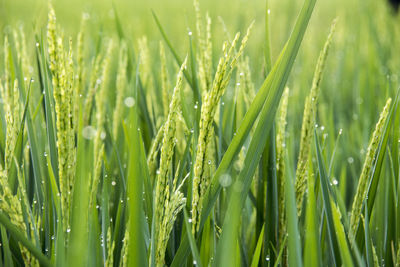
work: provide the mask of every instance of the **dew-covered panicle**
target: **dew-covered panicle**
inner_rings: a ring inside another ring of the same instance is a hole
[[[350,243],[353,244],[357,233],[357,231],[362,213],[363,203],[367,196],[368,190],[368,185],[370,181],[370,175],[374,162],[376,153],[378,149],[383,133],[385,123],[389,113],[389,109],[391,104],[391,98],[389,98],[386,103],[377,123],[368,147],[366,156],[360,176],[357,188],[352,207],[350,219]]]
[[[121,254],[120,267],[127,267],[128,257],[128,248],[130,239],[129,236],[129,231],[127,230],[125,230],[123,241],[122,249],[121,250]],[[127,225],[127,229],[129,229],[128,225],[129,227],[130,220],[128,220]]]
[[[27,52],[25,34],[22,26],[20,26],[18,31],[13,29],[13,33],[15,44],[17,55],[18,61],[21,65],[22,73],[23,74],[26,81],[28,80],[26,76],[27,75],[32,75],[32,68],[29,64],[29,58]]]
[[[97,190],[100,180],[100,176],[101,172],[102,162],[104,154],[104,144],[102,144],[99,152],[95,161],[95,166],[94,171],[93,178],[91,182],[90,189],[90,194],[89,207],[92,207],[96,202],[96,196]]]
[[[288,105],[289,89],[287,86],[284,91],[282,96],[281,101],[278,112],[277,121],[276,146],[276,169],[277,173],[278,195],[278,209],[279,217],[278,221],[279,237],[280,245],[283,240],[286,230],[285,207],[285,176],[285,161],[284,157],[285,153],[286,141],[285,134],[286,136],[287,113]]]
[[[20,228],[25,230],[25,225],[23,222],[21,207],[17,197],[12,192],[10,188],[8,177],[13,161],[17,138],[19,131],[20,122],[19,119],[19,92],[17,79],[16,81],[15,79],[13,89],[11,92],[5,94],[6,106],[5,104],[6,130],[6,138],[4,156],[4,168],[0,166],[0,186],[1,188],[0,209],[6,211],[9,215],[12,222]]]
[[[101,70],[100,66],[102,62],[101,63],[101,59],[102,59],[100,54],[98,54],[92,61],[91,66],[92,66],[88,90],[84,103],[83,110],[83,125],[87,126],[88,125],[90,124],[91,120],[91,114],[95,95],[99,88],[101,83]]]
[[[53,92],[55,103],[56,119],[57,139],[58,159],[61,200],[61,204],[65,228],[69,227],[69,214],[71,206],[73,188],[75,172],[76,155],[74,129],[75,125],[74,108],[74,95],[73,90],[74,76],[72,56],[72,42],[70,38],[68,53],[64,49],[62,36],[58,36],[56,30],[56,19],[54,9],[50,6],[47,37],[48,43],[48,50],[50,62],[50,69],[52,72],[52,78]]]
[[[5,36],[4,45],[4,77],[5,83],[4,87],[5,95],[11,91],[12,90],[11,79],[10,68],[11,70],[10,61],[10,48],[7,35]]]
[[[194,5],[196,16],[196,27],[198,46],[197,61],[198,65],[200,86],[201,90],[206,92],[211,89],[212,81],[212,51],[211,20],[210,16],[206,13],[206,28],[205,32],[203,22],[200,11],[200,8],[198,0],[194,0]]]
[[[75,85],[74,93],[75,95],[75,103],[76,103],[74,111],[75,118],[78,118],[79,112],[81,109],[80,101],[83,94],[85,85],[84,81],[86,77],[86,68],[84,60],[84,47],[85,35],[87,20],[87,15],[83,13],[81,21],[80,30],[77,37],[77,69]]]
[[[108,249],[107,254],[107,258],[105,264],[106,267],[110,267],[114,266],[114,254],[115,242],[112,237],[111,225],[110,227],[109,225],[107,232],[107,247]]]
[[[172,223],[181,208],[181,203],[183,196],[180,192],[174,191],[170,192],[171,188],[169,184],[169,176],[171,173],[171,168],[172,158],[176,141],[176,126],[178,114],[180,111],[180,90],[182,89],[183,77],[183,71],[186,65],[186,58],[178,74],[176,85],[174,89],[171,102],[169,108],[169,113],[163,128],[164,133],[161,147],[160,164],[156,179],[155,192],[155,199],[154,206],[156,207],[155,214],[155,236],[156,244],[155,248],[156,262],[156,266],[163,266],[166,244],[168,242],[169,234],[168,228],[166,223]]]
[[[123,103],[126,90],[127,82],[127,72],[126,74],[128,60],[127,51],[127,46],[125,42],[122,42],[120,50],[119,58],[119,62],[117,75],[116,82],[116,102],[114,111],[113,116],[113,137],[116,141],[119,133],[120,124],[122,120],[123,116]]]
[[[148,40],[146,36],[142,36],[138,41],[139,50],[140,58],[140,67],[139,65],[140,71],[140,76],[142,83],[145,88],[150,87],[152,82],[151,79],[151,72],[150,53],[148,44]]]
[[[203,103],[201,110],[199,132],[197,147],[193,172],[192,199],[192,230],[194,234],[197,231],[198,221],[202,208],[201,206],[203,194],[209,185],[211,175],[209,173],[205,173],[205,164],[207,164],[207,158],[209,145],[212,140],[212,133],[214,116],[216,112],[220,99],[226,88],[233,70],[236,66],[237,61],[243,50],[247,42],[252,24],[249,28],[246,35],[242,40],[242,42],[238,52],[236,53],[235,48],[241,34],[237,33],[234,39],[228,49],[228,44],[226,41],[223,46],[223,56],[220,58],[214,80],[211,89],[205,93]]]
[[[6,138],[4,156],[4,167],[0,165],[0,211],[8,215],[12,223],[16,226],[27,236],[27,226],[24,221],[23,217],[21,197],[24,202],[25,206],[27,206],[27,202],[22,191],[24,189],[19,186],[17,194],[13,193],[10,187],[9,177],[12,166],[18,163],[14,162],[15,157],[14,152],[16,148],[16,144],[21,124],[21,112],[18,80],[14,81],[12,89],[7,91],[3,88],[1,80],[0,81],[1,92],[5,102],[4,108],[6,120]],[[27,249],[21,245],[21,252],[24,262],[28,266],[37,266],[37,263]],[[17,179],[21,178],[19,172],[17,175]]]
[[[250,106],[255,96],[255,93],[254,84],[252,81],[250,67],[249,58],[247,55],[238,65],[239,74],[239,78],[238,80],[240,84],[244,90],[244,100],[248,109]]]
[[[4,169],[8,172],[11,167],[13,156],[14,158],[14,152],[17,139],[17,136],[19,132],[21,111],[19,99],[19,92],[18,81],[17,78],[14,82],[12,90],[5,91],[5,107],[6,127],[7,125],[6,132],[5,157],[4,164]]]
[[[87,15],[83,13],[81,21],[80,30],[77,37],[77,79],[78,93],[81,94],[83,93],[83,82],[85,75],[84,56],[84,47],[85,35],[87,20]]]
[[[166,60],[165,50],[162,42],[160,42],[160,56],[161,76],[161,86],[162,94],[164,117],[167,118],[169,112],[170,94],[169,90],[170,86],[170,82],[169,81]]]
[[[304,194],[306,190],[307,178],[307,162],[309,157],[312,138],[314,131],[315,119],[317,107],[317,101],[319,94],[322,76],[333,35],[336,23],[336,20],[334,20],[322,51],[320,53],[314,74],[312,85],[309,95],[306,98],[303,116],[302,128],[301,131],[300,148],[296,170],[295,187],[296,199],[298,214],[299,216],[301,213]]]
[[[110,79],[111,57],[112,59],[113,44],[112,40],[109,40],[105,57],[102,63],[102,69],[99,88],[95,95],[96,117],[96,129],[97,127],[96,135],[94,139],[94,159],[96,160],[100,151],[105,134],[106,111],[107,97],[107,92]]]
[[[162,125],[158,131],[155,138],[154,138],[148,154],[147,162],[149,171],[149,174],[152,182],[154,182],[155,176],[156,178],[156,173],[158,166],[158,164],[157,159],[159,151],[159,147],[161,144],[163,139],[164,133],[164,125]]]
[[[167,201],[165,207],[165,212],[162,223],[162,228],[161,226],[162,231],[159,239],[157,243],[156,262],[156,266],[164,266],[164,262],[165,252],[168,244],[169,236],[171,232],[178,214],[182,210],[186,203],[186,199],[183,194],[180,190],[184,182],[183,180],[178,188],[176,187],[177,177],[175,177],[172,190],[170,195],[168,195]],[[166,191],[170,191],[168,184]]]

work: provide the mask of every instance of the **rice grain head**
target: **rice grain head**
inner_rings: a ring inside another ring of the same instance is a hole
[[[386,103],[377,123],[368,147],[366,156],[361,173],[359,179],[356,192],[353,203],[351,212],[350,221],[350,233],[349,238],[351,244],[354,244],[362,212],[363,203],[367,196],[368,190],[368,185],[371,179],[370,174],[375,160],[375,156],[381,140],[385,123],[389,113],[389,109],[391,104],[391,98],[389,98]]]
[[[159,169],[157,173],[156,182],[154,206],[156,207],[155,214],[155,236],[156,244],[155,248],[156,262],[157,266],[164,266],[165,250],[171,229],[170,224],[174,223],[177,214],[182,208],[187,201],[179,191],[179,187],[175,191],[175,184],[172,188],[172,194],[170,193],[171,189],[169,182],[169,177],[171,170],[172,157],[174,153],[174,148],[176,141],[176,125],[180,107],[179,101],[180,97],[180,90],[182,89],[183,77],[183,71],[186,66],[187,59],[185,59],[178,73],[176,85],[174,89],[171,102],[169,108],[169,113],[167,119],[163,128],[164,132],[162,140]]]
[[[306,98],[304,110],[302,127],[301,131],[300,148],[296,170],[295,187],[296,199],[298,214],[300,217],[302,210],[303,197],[306,190],[307,178],[307,162],[309,158],[311,144],[316,117],[317,104],[323,72],[334,32],[336,24],[336,18],[331,25],[330,31],[322,51],[319,56],[314,75],[311,89],[309,94]]]
[[[247,42],[253,22],[248,29],[246,34],[242,41],[238,52],[235,52],[236,45],[239,39],[240,33],[236,34],[234,39],[228,49],[228,42],[223,43],[223,56],[220,58],[214,80],[211,89],[205,93],[200,116],[199,134],[193,172],[192,199],[192,232],[195,233],[198,229],[198,219],[201,214],[202,208],[202,199],[209,185],[211,174],[206,172],[207,156],[211,154],[208,151],[208,150],[212,141],[212,125],[219,101],[227,86],[233,70],[236,66],[238,60]]]
[[[284,158],[286,146],[286,137],[285,139],[286,132],[288,101],[289,93],[289,89],[287,86],[284,91],[282,96],[281,101],[278,112],[277,130],[276,139],[276,155],[277,173],[278,195],[278,202],[279,224],[279,243],[282,244],[286,231],[285,206],[285,176],[285,160]]]
[[[127,85],[127,72],[126,74],[128,60],[127,53],[127,46],[125,42],[122,42],[120,50],[119,58],[119,62],[117,75],[116,82],[116,102],[114,111],[113,116],[113,136],[115,140],[118,138],[119,130],[120,123],[123,117],[123,103]]]

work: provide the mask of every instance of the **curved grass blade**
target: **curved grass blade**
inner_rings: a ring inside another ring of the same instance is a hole
[[[341,261],[337,239],[336,233],[335,231],[331,205],[330,194],[328,186],[328,182],[329,180],[327,176],[325,167],[322,156],[321,150],[316,132],[314,130],[315,143],[319,175],[320,179],[320,183],[325,213],[327,229],[331,253],[334,266],[341,266]]]
[[[313,164],[309,163],[310,167],[309,174],[307,182],[308,186],[308,192],[306,212],[305,236],[304,257],[304,266],[321,266],[322,260],[321,251],[319,243],[318,229],[316,199],[314,190],[315,186],[315,179],[313,174],[312,165]]]
[[[193,257],[193,264],[198,267],[202,267],[202,265],[199,251],[196,244],[194,237],[191,231],[191,227],[189,223],[189,218],[186,210],[185,208],[183,209],[184,213],[184,218],[185,226],[187,234],[189,240],[192,253]]]
[[[364,211],[365,209],[364,218],[364,225],[365,239],[366,257],[367,262],[367,266],[370,267],[374,266],[373,259],[372,248],[372,244],[370,236],[369,227],[369,217],[367,205],[365,205],[365,200],[364,202]]]
[[[142,153],[141,154],[142,142],[139,130],[138,117],[136,105],[131,109],[130,116],[130,123],[131,127],[129,132],[130,136],[130,147],[129,166],[127,178],[128,183],[127,192],[130,218],[129,221],[128,229],[130,237],[128,243],[128,266],[147,266],[147,255],[145,245],[145,222],[143,210],[143,202],[142,197],[143,187],[143,183],[141,167],[141,162],[146,162],[146,159],[141,159]],[[135,99],[137,99],[138,93],[136,89]]]
[[[255,267],[259,266],[259,263],[261,252],[262,247],[263,243],[264,235],[265,223],[262,227],[257,243],[256,248],[254,252],[251,264],[251,267]]]
[[[340,218],[341,216],[340,211],[336,204],[331,201],[333,207],[332,212],[335,229],[336,230],[339,247],[340,252],[343,262],[343,266],[347,266],[351,267],[354,266],[353,261],[351,255],[351,251],[347,241],[346,236],[343,225],[341,222]]]
[[[300,267],[303,266],[302,263],[301,252],[300,235],[298,227],[298,222],[297,209],[295,195],[294,184],[294,180],[288,169],[286,169],[285,182],[285,203],[287,221],[288,243],[288,260],[289,266],[296,266]],[[290,166],[288,163],[286,166]]]

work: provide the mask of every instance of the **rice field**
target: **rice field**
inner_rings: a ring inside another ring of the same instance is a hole
[[[359,0],[265,0],[249,1],[175,0],[123,1],[1,0],[0,8],[0,266],[218,266],[400,266],[400,99],[400,17],[387,1]]]

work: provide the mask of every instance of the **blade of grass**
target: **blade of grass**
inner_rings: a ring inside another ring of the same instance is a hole
[[[336,267],[341,265],[341,259],[339,253],[339,249],[338,245],[337,238],[334,226],[332,211],[330,196],[328,185],[329,178],[327,177],[324,163],[322,157],[321,149],[319,143],[316,131],[314,131],[315,143],[319,175],[320,179],[320,183],[323,201],[328,233],[330,247],[333,263]]]
[[[263,243],[264,235],[265,223],[262,227],[257,243],[256,248],[254,252],[251,264],[251,267],[255,267],[259,266],[259,263],[261,252],[262,247]]]
[[[134,105],[130,112],[130,124],[131,126],[129,130],[130,138],[130,150],[128,174],[127,173],[128,189],[127,194],[128,198],[129,214],[129,224],[128,226],[130,238],[128,244],[128,266],[142,266],[144,267],[148,265],[145,245],[144,226],[145,222],[143,210],[143,202],[142,198],[143,190],[143,184],[142,173],[140,163],[144,161],[145,163],[147,159],[141,159],[141,151],[142,143],[138,121],[138,117],[136,105]],[[138,99],[138,89],[136,86],[135,95],[135,99]]]
[[[186,231],[189,240],[192,253],[193,257],[193,264],[198,267],[202,267],[202,265],[199,251],[196,244],[194,237],[191,231],[191,227],[189,223],[189,218],[186,210],[185,208],[183,209],[184,213],[184,219]]]
[[[302,265],[300,235],[298,227],[298,221],[296,201],[295,197],[294,184],[294,180],[292,175],[290,175],[289,171],[286,167],[285,184],[285,203],[287,223],[288,245],[288,260],[289,266],[296,266],[301,267]],[[287,162],[286,166],[291,166]]]
[[[321,266],[322,262],[322,256],[321,249],[319,243],[317,213],[315,190],[315,180],[312,168],[312,164],[310,163],[308,180],[308,192],[306,214],[305,236],[304,257],[304,266]]]

